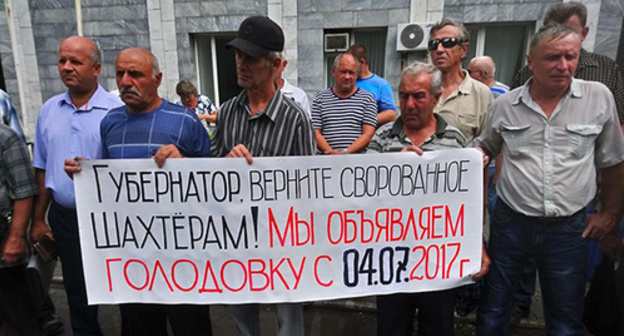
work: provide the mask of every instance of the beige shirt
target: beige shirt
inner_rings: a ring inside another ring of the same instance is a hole
[[[464,79],[457,89],[453,92],[445,99],[442,94],[434,112],[440,115],[451,125],[459,129],[467,139],[470,146],[475,138],[481,134],[486,120],[486,116],[492,101],[492,94],[487,86],[471,78],[466,70],[462,70],[464,74]]]
[[[494,101],[484,133],[475,141],[475,145],[481,147],[496,157],[504,148],[501,174],[496,189],[498,196],[514,210],[528,216],[559,217],[572,215],[589,203],[596,193],[596,172],[594,161],[601,168],[606,168],[624,161],[624,137],[620,128],[614,99],[608,88],[600,83],[573,79],[570,89],[557,105],[549,119],[528,92],[531,81]]]

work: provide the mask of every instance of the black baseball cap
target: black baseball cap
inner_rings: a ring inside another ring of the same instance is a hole
[[[266,16],[252,16],[244,20],[240,26],[236,38],[226,44],[226,48],[236,48],[245,54],[255,58],[263,56],[271,51],[275,51],[279,52],[283,51],[284,41],[284,37],[282,29],[276,23]]]

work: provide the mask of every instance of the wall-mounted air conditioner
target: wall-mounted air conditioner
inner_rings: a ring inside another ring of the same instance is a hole
[[[324,50],[326,53],[335,52],[346,52],[350,45],[349,42],[349,33],[329,33],[324,35]]]
[[[397,51],[426,50],[429,38],[429,33],[433,23],[410,23],[406,24],[398,24],[397,35]]]

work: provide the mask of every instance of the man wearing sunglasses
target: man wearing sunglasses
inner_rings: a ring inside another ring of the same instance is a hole
[[[428,47],[432,62],[443,74],[442,85],[443,91],[434,112],[440,115],[451,125],[461,130],[470,145],[475,137],[481,134],[485,121],[486,114],[490,106],[492,98],[488,87],[470,77],[466,70],[462,70],[461,63],[469,47],[469,35],[462,24],[446,19],[444,19],[431,28]]]

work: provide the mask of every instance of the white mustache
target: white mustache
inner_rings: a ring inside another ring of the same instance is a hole
[[[120,94],[122,95],[126,93],[129,93],[137,95],[137,96],[141,97],[141,93],[135,89],[131,87],[125,87],[127,88],[123,88],[120,90]]]

